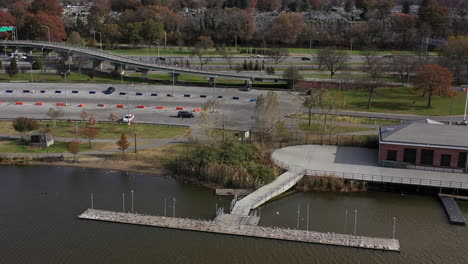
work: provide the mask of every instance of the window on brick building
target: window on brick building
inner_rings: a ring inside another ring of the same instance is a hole
[[[464,169],[466,165],[467,153],[468,152],[460,152],[458,156],[458,168],[462,168]]]
[[[386,160],[392,161],[396,161],[397,159],[397,151],[395,150],[387,150],[387,156]]]
[[[402,161],[409,163],[415,164],[416,162],[416,156],[417,150],[412,148],[405,148],[404,151],[404,160]]]
[[[441,154],[440,166],[443,167],[450,167],[451,159],[451,155],[447,154]]]
[[[434,151],[435,150],[432,150],[422,149],[421,152],[420,164],[425,165],[433,166],[431,165],[433,165]]]

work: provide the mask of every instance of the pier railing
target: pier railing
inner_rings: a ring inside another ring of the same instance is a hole
[[[299,166],[292,166],[286,163],[282,162],[271,156],[272,161],[278,166],[286,170],[289,170],[295,172],[300,172],[302,171],[304,175],[311,176],[317,175],[326,176],[331,176],[348,179],[373,182],[388,183],[404,184],[437,187],[460,189],[468,189],[468,182],[431,179],[426,179],[414,177],[408,176],[410,177],[394,176],[378,175],[361,173],[347,172],[329,171],[325,170],[307,169],[300,168]],[[410,174],[410,171],[407,172]]]
[[[342,172],[333,171],[317,170],[310,169],[305,171],[305,175],[310,176],[318,175],[325,176],[332,176],[340,178],[372,182],[391,183],[403,184],[416,185],[436,187],[451,188],[460,189],[468,189],[468,182],[450,181],[444,180],[430,179],[426,179],[411,177],[392,176],[378,175],[358,173]]]

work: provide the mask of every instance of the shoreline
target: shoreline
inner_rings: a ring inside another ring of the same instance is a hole
[[[224,188],[223,186],[208,182],[203,182],[183,176],[179,176],[174,174],[165,167],[152,164],[145,164],[144,161],[134,160],[120,160],[117,164],[113,159],[109,159],[105,157],[93,157],[81,157],[78,162],[74,163],[71,161],[66,160],[62,161],[43,161],[31,160],[25,163],[21,162],[11,163],[0,162],[0,166],[19,166],[17,165],[26,166],[48,166],[67,167],[80,168],[97,169],[109,171],[115,171],[139,173],[145,174],[158,177],[171,178],[180,182],[193,184],[214,190],[218,188]]]

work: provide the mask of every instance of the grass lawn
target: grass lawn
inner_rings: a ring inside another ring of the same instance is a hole
[[[347,126],[339,126],[337,125],[332,127],[332,134],[345,133],[356,132],[367,131],[371,131],[376,129],[368,128],[357,127]],[[303,131],[309,133],[319,133],[321,125],[319,124],[312,124],[309,126],[307,122],[302,122],[304,123],[299,123],[299,128]],[[329,133],[330,129],[331,128],[327,126],[326,131],[327,135]]]
[[[155,165],[165,165],[169,162],[177,158],[185,158],[194,150],[202,146],[195,143],[188,143],[182,144],[169,145],[161,147],[149,149],[141,150],[134,154],[130,149],[126,154],[127,159],[138,158],[138,160],[143,160],[147,162],[150,162]],[[114,157],[121,160],[121,154],[115,154]]]
[[[67,152],[67,142],[56,141],[53,145],[48,148],[36,148],[30,147],[25,144],[18,139],[13,140],[0,140],[0,153],[62,153]],[[80,151],[85,151],[90,150],[88,143],[84,142],[80,146]],[[97,147],[95,144],[95,150]]]
[[[459,115],[463,114],[465,103],[465,94],[461,92],[457,92],[455,97],[451,98],[444,98],[437,96],[433,96],[431,109],[427,107],[427,98],[424,98],[416,94],[410,87],[391,87],[389,88],[377,88],[373,96],[371,103],[371,108],[367,110],[367,104],[368,94],[366,90],[342,90],[341,93],[344,97],[345,105],[344,109],[360,111],[382,112],[408,114],[427,115]]]
[[[357,124],[380,125],[389,125],[397,124],[401,123],[397,120],[386,119],[372,118],[360,117],[340,116],[327,116],[328,120],[332,120],[336,122],[349,123]],[[297,119],[308,120],[308,115],[309,114],[306,113],[302,114],[293,114],[288,116],[288,117]],[[312,114],[311,117],[312,120],[323,120],[324,116],[319,114]]]
[[[101,130],[97,138],[100,139],[119,139],[122,132],[124,132],[131,136],[135,133],[137,134],[137,138],[142,139],[153,139],[172,138],[186,133],[189,129],[185,127],[178,127],[151,125],[144,125],[140,124],[129,126],[125,124],[120,124],[100,123],[95,126]],[[48,124],[54,136],[59,137],[75,138],[75,123],[57,122],[55,129],[51,122],[39,122],[40,126],[43,130]],[[12,127],[10,121],[0,121],[0,134],[18,134]],[[78,131],[87,124],[78,124]]]
[[[128,55],[143,55],[158,56],[158,50],[157,46],[145,47],[133,47],[124,47],[117,49],[113,49],[107,50],[115,54]],[[167,55],[181,56],[180,55],[186,56],[191,55],[191,47],[180,47],[174,46],[166,47],[160,46],[159,51],[160,56]],[[314,49],[304,48],[286,48],[290,54],[317,54],[320,49],[312,48]],[[233,47],[227,47],[229,53],[235,55],[250,55],[250,47],[242,47],[238,46],[237,50]],[[377,54],[382,55],[396,54],[401,55],[415,55],[416,53],[412,51],[392,51],[377,51]],[[203,52],[203,54],[212,55],[219,55],[221,54],[214,49],[214,47]],[[357,50],[353,50],[350,55],[359,55],[363,54],[363,51]],[[251,47],[254,49],[259,50],[263,50],[263,47]],[[429,52],[429,55],[437,55],[437,52]],[[248,51],[248,53],[239,53],[240,50]],[[345,51],[347,51],[349,55],[349,49],[342,49]]]

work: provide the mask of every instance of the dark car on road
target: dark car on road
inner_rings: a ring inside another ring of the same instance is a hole
[[[108,87],[104,92],[104,94],[113,94],[111,93],[115,92],[115,88],[113,87]]]
[[[182,118],[191,118],[195,117],[194,113],[190,111],[179,111],[177,115],[177,117]]]
[[[304,61],[309,61],[312,59],[308,57],[302,57],[301,60]]]

